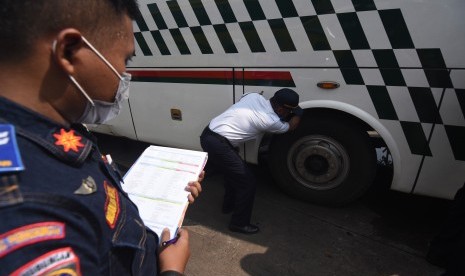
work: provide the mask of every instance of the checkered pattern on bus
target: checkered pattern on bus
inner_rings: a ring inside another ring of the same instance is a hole
[[[296,1],[288,0],[266,0],[269,5],[274,5],[279,14],[272,18],[267,18],[262,1],[256,0],[231,1],[225,0],[212,0],[216,5],[209,5],[208,10],[201,0],[183,0],[190,5],[181,5],[174,0],[164,2],[160,7],[157,3],[150,3],[140,8],[146,8],[156,25],[156,29],[150,29],[141,13],[135,20],[139,29],[134,35],[144,56],[151,56],[155,54],[170,55],[177,51],[182,55],[191,55],[194,47],[204,55],[216,53],[222,50],[226,54],[267,52],[261,36],[257,31],[257,26],[267,26],[281,52],[294,52],[298,51],[292,37],[296,35],[302,35],[308,38],[308,42],[314,51],[332,51],[347,85],[365,85],[380,119],[398,121],[401,125],[412,154],[432,156],[429,143],[434,126],[444,125],[455,159],[465,161],[465,127],[446,123],[441,117],[439,110],[446,91],[454,91],[461,109],[465,116],[465,89],[454,89],[450,76],[450,71],[446,66],[440,48],[416,48],[411,37],[401,10],[397,9],[378,10],[373,0],[351,0],[353,6],[347,8],[348,12],[336,12],[330,0],[308,0],[308,6],[304,9],[295,5]],[[360,12],[374,16],[381,22],[391,47],[376,48],[371,46],[364,29],[364,21],[360,19]],[[417,56],[421,64],[416,70],[424,74],[427,83],[422,86],[409,86],[406,80],[406,74],[414,71],[399,66],[398,50],[406,51]],[[418,116],[418,121],[401,120],[389,92],[400,88],[410,95]],[[333,49],[324,31],[321,18],[336,18],[347,40],[348,49]],[[377,66],[369,70],[378,70],[382,78],[380,83],[365,83],[363,76],[363,69],[357,65],[357,58],[362,55],[369,55],[373,57]],[[234,42],[232,32],[241,30],[249,49],[238,49]],[[291,34],[299,30],[288,28],[288,23],[297,21],[301,24],[305,33]],[[215,33],[223,49],[215,47],[205,33]],[[146,40],[152,38],[158,49],[151,49]],[[432,125],[430,133],[425,133],[423,123]],[[245,12],[235,14],[233,8],[240,9]],[[439,94],[440,101],[435,100],[434,93]],[[167,43],[167,38],[172,39],[173,43]]]

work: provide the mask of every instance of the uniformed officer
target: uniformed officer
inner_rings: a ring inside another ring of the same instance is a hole
[[[243,95],[240,101],[230,107],[212,120],[203,132],[200,138],[201,145],[204,151],[208,152],[210,163],[224,175],[225,181],[224,185],[225,191],[222,209],[223,213],[232,213],[229,229],[232,231],[247,234],[254,234],[259,232],[259,227],[250,223],[254,200],[256,187],[254,176],[237,151],[237,146],[246,141],[255,139],[260,135],[266,132],[271,133],[282,133],[294,130],[299,124],[303,111],[299,106],[299,95],[291,89],[284,88],[277,91],[269,101],[258,93],[250,93]]]
[[[143,225],[137,209],[122,189],[120,178],[100,153],[92,136],[81,123],[102,123],[116,116],[128,94],[130,75],[125,72],[125,62],[133,56],[134,46],[131,19],[137,15],[137,2],[133,0],[0,0],[0,275],[179,275],[184,272],[189,255],[187,231],[181,230],[177,243],[159,249],[159,237]],[[189,200],[191,203],[201,190],[200,180],[189,184]],[[166,230],[160,238],[163,242],[170,237]]]

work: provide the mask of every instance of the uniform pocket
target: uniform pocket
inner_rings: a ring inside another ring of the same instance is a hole
[[[141,271],[144,265],[146,252],[145,250],[147,237],[147,232],[137,213],[126,210],[127,206],[122,206],[122,208],[119,220],[116,226],[112,241],[112,246],[109,258],[110,264],[110,271],[111,275],[141,275]]]
[[[13,175],[0,175],[0,207],[4,207],[14,205],[23,202],[24,200],[19,188],[18,179],[17,175],[13,174]]]

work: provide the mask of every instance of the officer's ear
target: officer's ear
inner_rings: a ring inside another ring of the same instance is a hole
[[[80,50],[84,49],[86,46],[82,39],[82,35],[77,29],[70,28],[60,31],[52,45],[52,57],[60,68],[64,70],[68,75],[73,75],[75,71],[76,62],[79,58],[79,54]]]

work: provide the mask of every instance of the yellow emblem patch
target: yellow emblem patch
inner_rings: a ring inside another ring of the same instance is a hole
[[[119,201],[119,197],[117,189],[110,185],[105,181],[104,182],[104,186],[106,194],[105,210],[105,214],[106,220],[108,224],[112,230],[115,226],[119,215],[120,210]]]
[[[49,273],[47,276],[76,276],[80,275],[74,270],[76,269],[70,268],[63,268]]]

